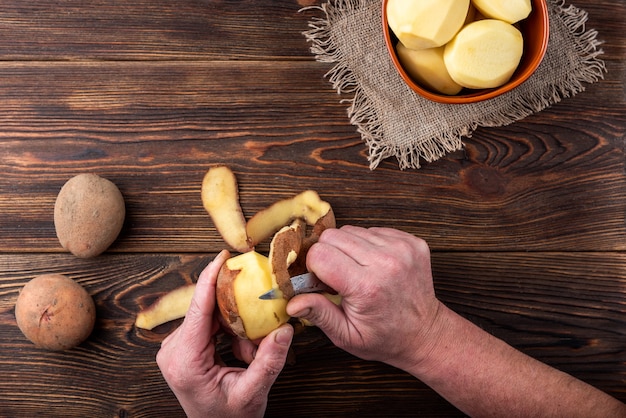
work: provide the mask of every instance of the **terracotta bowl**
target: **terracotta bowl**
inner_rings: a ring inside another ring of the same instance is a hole
[[[516,71],[507,83],[497,88],[476,90],[464,89],[457,95],[446,95],[432,91],[420,85],[410,77],[402,67],[397,56],[395,48],[397,39],[389,27],[386,12],[388,0],[383,0],[382,5],[383,29],[386,45],[394,65],[403,79],[412,90],[430,100],[437,102],[451,104],[463,104],[477,102],[493,98],[511,90],[518,86],[528,79],[538,67],[544,56],[547,48],[549,36],[549,15],[546,0],[532,0],[532,10],[530,15],[518,24],[524,38],[524,52],[520,63]]]

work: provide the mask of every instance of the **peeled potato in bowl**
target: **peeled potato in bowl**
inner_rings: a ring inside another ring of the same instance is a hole
[[[517,87],[526,81],[537,69],[546,52],[549,38],[549,14],[546,0],[472,0],[468,3],[464,0],[457,0],[441,2],[427,0],[382,0],[383,35],[392,63],[403,81],[416,93],[432,101],[449,104],[473,103],[494,98]],[[434,40],[431,44],[414,42],[416,37]],[[498,20],[497,25],[478,22]],[[458,26],[459,12],[465,19]],[[417,34],[417,29],[422,32],[428,30],[430,35]],[[449,31],[452,27],[455,31],[451,36]]]
[[[523,54],[524,42],[521,32],[512,25],[500,20],[492,19],[486,19],[471,23],[463,28],[445,47],[443,55],[444,64],[451,78],[461,86],[472,89],[482,89],[499,87],[509,80],[517,68]]]

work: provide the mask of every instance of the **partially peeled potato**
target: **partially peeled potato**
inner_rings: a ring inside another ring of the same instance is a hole
[[[254,251],[250,251],[228,259],[223,265],[219,273],[217,287],[217,299],[223,325],[227,326],[234,334],[241,338],[254,340],[263,337],[289,320],[286,310],[287,300],[283,298],[270,300],[259,300],[259,295],[276,285],[272,279],[270,263],[267,257]]]
[[[295,294],[290,280],[292,276],[306,272],[306,252],[318,239],[323,230],[336,227],[335,216],[329,203],[322,200],[315,191],[308,190],[290,198],[279,201],[256,214],[247,223],[240,205],[236,178],[230,168],[222,165],[213,167],[208,171],[203,180],[201,197],[205,208],[225,242],[232,248],[241,253],[227,260],[218,273],[216,297],[222,325],[240,338],[258,340],[291,319],[286,312],[287,301]],[[169,291],[152,305],[143,309],[137,317],[136,327],[150,329],[162,324],[185,316],[193,294],[194,284]],[[283,297],[275,300],[260,300],[259,296],[274,287],[282,292]],[[255,252],[255,245],[271,237],[269,256]]]
[[[279,229],[272,239],[268,258],[254,251],[238,255],[226,261],[219,272],[217,283],[217,301],[223,325],[227,326],[238,337],[253,340],[263,337],[291,319],[286,312],[286,306],[289,299],[295,295],[290,279],[292,276],[306,272],[305,254],[324,229],[335,227],[335,218],[331,208],[326,202],[320,201],[326,209],[322,216],[308,216],[307,220],[315,220],[310,232],[306,234],[307,224],[303,215],[292,220],[293,215],[287,216],[280,221],[292,222]],[[279,289],[283,297],[272,300],[262,300],[258,297],[270,289]],[[269,212],[258,212],[267,216],[272,229],[276,228],[276,218],[268,214],[273,213],[283,217],[285,212],[271,212],[276,209],[268,208]],[[277,207],[288,207],[294,202],[281,201]],[[310,209],[300,211],[296,210],[297,214],[310,213]],[[318,207],[312,211],[321,212]]]

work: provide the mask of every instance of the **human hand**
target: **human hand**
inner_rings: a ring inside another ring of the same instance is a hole
[[[229,256],[228,251],[222,251],[200,274],[189,310],[182,324],[174,332],[164,339],[157,355],[157,363],[165,379],[180,403],[188,417],[262,417],[266,408],[269,390],[284,366],[293,333],[292,326],[285,325],[274,331],[262,340],[257,348],[248,341],[238,343],[236,349],[238,355],[244,358],[250,363],[248,369],[228,367],[222,364],[216,351],[215,336],[220,328],[217,318],[214,314],[215,308],[215,291],[217,276],[222,264]]]
[[[429,249],[426,242],[412,235],[395,229],[377,228],[366,229],[352,226],[345,226],[340,229],[328,229],[323,232],[318,242],[312,246],[307,255],[307,267],[343,297],[340,307],[318,294],[297,295],[288,303],[287,312],[292,316],[305,318],[322,330],[335,345],[363,359],[382,361],[405,370],[427,355],[435,337],[439,308],[443,305],[436,299],[433,286]]]

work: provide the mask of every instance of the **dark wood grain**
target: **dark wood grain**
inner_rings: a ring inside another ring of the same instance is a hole
[[[304,6],[310,5],[311,1],[257,1],[253,0],[235,1],[185,0],[174,3],[166,0],[141,0],[130,3],[122,0],[91,2],[88,7],[81,0],[65,0],[58,2],[36,0],[28,3],[12,2],[5,4],[0,12],[0,39],[12,40],[0,44],[0,55],[11,60],[64,60],[68,59],[123,60],[206,59],[219,60],[256,59],[269,60],[289,60],[301,58],[306,55],[306,42],[301,32],[306,29],[307,15],[297,13]]]
[[[621,1],[579,1],[574,4],[590,13],[585,27],[598,29],[607,70],[605,78],[578,95],[507,127],[478,129],[465,143],[465,149],[419,170],[400,171],[392,158],[373,171],[368,170],[367,149],[347,117],[347,105],[324,77],[331,64],[316,63],[302,34],[317,10],[298,10],[323,1],[217,0],[59,1],[4,2],[0,12],[0,313],[0,416],[127,417],[184,416],[153,360],[162,339],[178,325],[177,321],[148,332],[133,327],[136,313],[169,289],[195,281],[202,268],[224,245],[200,202],[200,184],[211,164],[229,164],[238,176],[243,209],[248,217],[275,201],[312,187],[332,204],[339,224],[397,227],[425,238],[432,248],[437,295],[450,307],[519,349],[626,401],[626,96],[626,4]],[[306,329],[294,341],[295,364],[287,366],[271,391],[267,417],[390,416],[463,416],[424,384],[391,367],[358,359],[334,347],[318,329]],[[20,288],[33,277],[43,273],[65,273],[84,285],[96,300],[98,320],[93,335],[77,349],[59,354],[38,350],[24,338],[15,324],[14,305]],[[122,233],[106,255],[83,261],[63,252],[55,235],[52,213],[57,192],[68,178],[82,172],[96,172],[116,182],[126,199],[127,219]],[[238,364],[230,354],[228,338],[220,339],[220,353],[229,363]]]
[[[176,401],[159,373],[154,359],[161,340],[179,323],[166,324],[152,331],[138,330],[133,325],[136,313],[166,291],[195,280],[212,255],[104,255],[99,259],[79,261],[67,254],[0,255],[0,283],[0,336],[3,352],[10,352],[12,356],[0,356],[0,366],[6,378],[0,381],[0,410],[7,416],[30,416],[39,414],[61,416],[182,416]],[[626,360],[623,348],[626,312],[623,301],[626,287],[626,256],[622,253],[477,253],[437,252],[433,257],[436,291],[446,304],[519,349],[592,384],[622,399],[626,399],[626,389],[623,384]],[[297,335],[294,343],[295,363],[286,368],[272,391],[268,416],[287,416],[297,407],[298,416],[380,416],[388,414],[395,416],[461,415],[425,386],[404,373],[382,364],[363,361],[337,349],[317,330],[311,327]],[[42,272],[65,273],[85,286],[97,303],[98,321],[93,335],[77,349],[61,353],[53,353],[35,348],[21,334],[14,321],[13,307],[20,288],[33,276]],[[238,365],[229,352],[229,339],[222,338],[220,345],[223,358],[231,364]]]
[[[131,3],[121,0],[91,2],[88,8],[81,0],[65,0],[58,2],[34,0],[27,3],[11,2],[4,4],[0,14],[0,39],[8,41],[0,43],[0,55],[10,60],[64,60],[68,59],[127,60],[160,60],[169,59],[196,60],[201,59],[222,60],[259,59],[267,61],[310,58],[305,41],[301,34],[314,11],[297,12],[305,7],[324,3],[319,0],[254,1],[185,0],[174,3],[164,0],[138,0]],[[616,49],[623,56],[625,47],[619,36],[623,33],[625,5],[618,1],[605,0],[591,3],[584,1],[570,3],[589,12],[589,26],[600,29],[606,48]]]
[[[468,141],[464,158],[451,157],[423,170],[400,172],[392,161],[374,172],[368,172],[364,147],[346,121],[345,110],[323,79],[323,69],[316,63],[237,63],[128,63],[37,63],[4,65],[1,87],[0,119],[3,123],[0,190],[0,210],[9,216],[0,218],[0,227],[6,232],[0,250],[58,251],[51,215],[56,194],[65,181],[81,171],[94,171],[118,183],[129,207],[129,224],[114,251],[218,251],[222,243],[201,206],[199,194],[202,177],[211,164],[229,164],[237,174],[242,190],[242,206],[248,216],[279,199],[313,187],[334,205],[340,223],[356,222],[368,226],[383,223],[425,236],[435,248],[529,249],[538,250],[621,250],[626,249],[623,192],[626,188],[623,140],[624,113],[611,108],[604,112],[549,109],[518,124],[498,129],[481,129]],[[583,97],[571,99],[576,104],[602,106],[607,94],[617,98],[622,91],[611,77],[601,91],[594,86]]]

